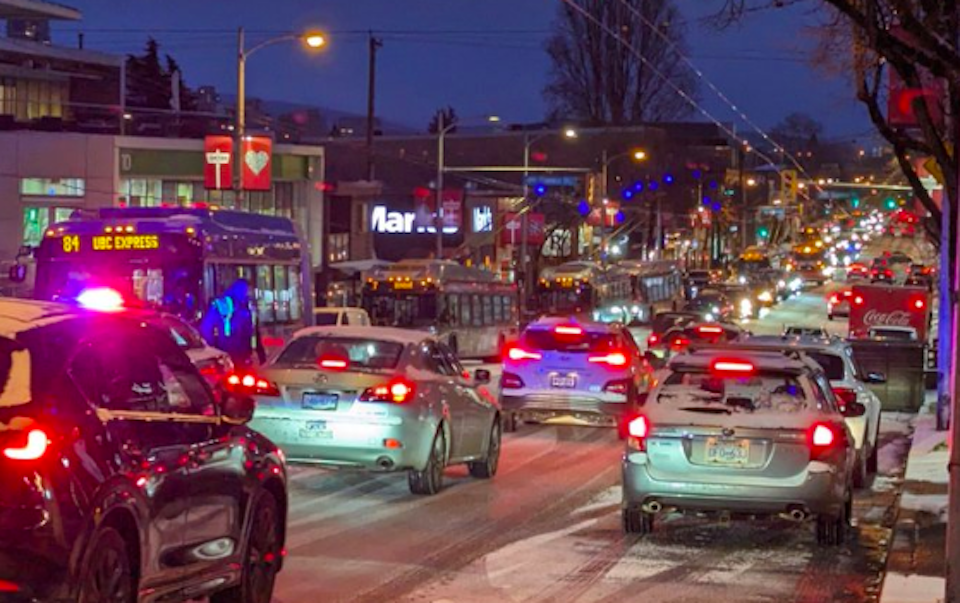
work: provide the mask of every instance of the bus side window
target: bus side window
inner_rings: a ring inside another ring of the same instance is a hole
[[[446,302],[446,315],[449,319],[447,322],[448,326],[458,326],[460,322],[460,298],[458,294],[448,294],[445,296]]]
[[[494,324],[493,303],[493,298],[489,295],[485,295],[481,296],[483,308],[483,325],[488,326]]]
[[[472,325],[478,327],[483,325],[483,320],[482,307],[479,295],[472,295],[472,310],[473,320]]]
[[[494,324],[500,324],[504,322],[504,312],[503,299],[500,295],[496,295],[491,298],[492,299],[494,315]]]

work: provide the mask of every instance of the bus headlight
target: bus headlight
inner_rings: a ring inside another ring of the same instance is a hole
[[[774,300],[772,294],[770,291],[764,290],[757,297],[758,301],[765,303],[770,303]]]

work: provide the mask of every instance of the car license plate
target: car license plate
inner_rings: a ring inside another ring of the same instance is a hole
[[[748,464],[750,455],[750,444],[748,440],[730,441],[721,441],[714,438],[707,439],[706,452],[706,461],[713,464],[739,466]]]
[[[308,393],[304,393],[302,400],[302,408],[309,410],[334,410],[337,408],[338,394]]]
[[[551,377],[551,387],[556,388],[572,388],[576,387],[576,377],[572,376],[564,376],[556,375]]]
[[[327,429],[327,421],[309,421],[305,423],[304,428],[300,429],[299,434],[302,439],[328,439],[332,438],[332,432]]]

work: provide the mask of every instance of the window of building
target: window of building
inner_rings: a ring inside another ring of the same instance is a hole
[[[163,198],[163,184],[161,180],[157,179],[122,179],[120,182],[120,202],[132,207],[157,207],[161,205]]]
[[[0,79],[0,114],[13,116],[17,121],[24,121],[46,117],[62,118],[67,116],[68,81],[29,80],[4,77]]]
[[[68,197],[83,197],[85,194],[85,180],[81,178],[64,178],[60,179],[50,178],[22,178],[20,181],[20,191],[23,196]]]
[[[51,224],[68,220],[76,208],[27,206],[23,211],[23,234],[22,245],[29,246],[39,246],[45,232]]]
[[[349,257],[349,247],[350,237],[349,233],[337,233],[329,235],[329,247],[328,260],[331,262],[337,262],[346,261]]]

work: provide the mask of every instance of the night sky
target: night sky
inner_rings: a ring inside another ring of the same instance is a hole
[[[496,114],[508,122],[539,121],[546,111],[541,93],[550,65],[542,46],[561,0],[275,0],[271,2],[242,0],[63,0],[85,13],[83,23],[55,25],[56,44],[74,44],[76,31],[85,31],[87,48],[119,53],[138,51],[149,34],[181,62],[188,85],[212,84],[231,95],[235,86],[235,28],[245,25],[251,43],[283,31],[314,25],[329,33],[330,46],[322,55],[310,55],[292,43],[267,48],[250,59],[248,66],[248,95],[317,105],[359,113],[365,112],[367,51],[366,30],[373,29],[386,43],[379,55],[378,113],[386,119],[422,129],[437,106],[451,104],[461,116]],[[676,0],[686,20],[691,57],[704,73],[757,124],[767,129],[790,111],[806,111],[825,123],[828,138],[860,136],[870,132],[869,121],[854,98],[850,85],[810,67],[802,51],[815,20],[803,9],[782,9],[751,18],[745,26],[718,33],[700,22],[721,0]],[[700,92],[703,106],[723,121],[732,121],[735,115],[703,84]],[[750,129],[741,121],[737,129]]]

